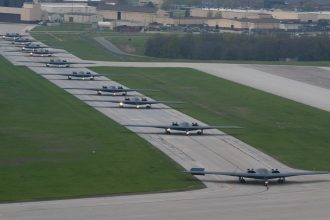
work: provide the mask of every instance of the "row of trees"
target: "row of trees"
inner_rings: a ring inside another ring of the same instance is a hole
[[[180,35],[173,35],[157,34],[149,39],[146,43],[145,55],[155,57],[165,58],[186,59],[211,60],[249,60],[272,61],[287,59],[287,58],[304,61],[330,60],[330,38],[328,35],[308,36],[303,36],[293,37],[287,34],[267,35],[249,35],[227,34],[206,34],[196,35],[192,34]]]

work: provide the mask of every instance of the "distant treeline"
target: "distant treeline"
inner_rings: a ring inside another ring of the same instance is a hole
[[[157,34],[150,38],[146,43],[145,55],[155,57],[166,58],[187,59],[210,60],[248,60],[271,61],[283,60],[288,58],[303,61],[307,61],[330,60],[330,35],[304,36],[290,36],[289,34],[255,35],[225,34],[204,34],[196,35],[192,34],[180,35],[173,35]]]

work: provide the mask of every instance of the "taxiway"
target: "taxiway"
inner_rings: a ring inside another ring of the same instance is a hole
[[[330,208],[330,176],[309,176],[289,178],[287,183],[283,185],[271,182],[269,191],[259,183],[254,181],[249,181],[243,185],[234,178],[210,175],[200,178],[208,188],[193,191],[149,194],[145,195],[130,195],[107,197],[20,203],[0,204],[0,220],[26,220],[93,219],[101,220],[110,219],[139,219],[143,220],[164,219],[192,220],[197,219],[274,219],[329,219]],[[275,168],[288,171],[290,168],[256,149],[220,131],[207,131],[205,136],[166,135],[151,128],[132,128],[130,129],[162,151],[186,169],[193,167],[205,167],[211,170],[221,170],[232,171],[258,167]],[[288,97],[294,93],[293,99],[308,100],[309,104],[324,108],[330,107],[329,101],[330,91],[325,88],[252,68],[251,65],[174,63],[130,63],[96,62],[96,65],[127,66],[170,66],[195,68],[231,80],[235,81],[261,89],[261,85],[267,89],[283,90],[283,96]],[[190,121],[203,123],[165,105],[155,105],[153,109],[118,108],[116,104],[104,102],[85,102],[104,114],[121,124],[144,123],[149,124],[166,124],[172,121]],[[48,80],[61,88],[70,87],[100,87],[107,84],[116,85],[120,84],[104,77],[99,78],[105,81],[97,81],[67,80],[64,76],[48,75],[42,75]],[[27,62],[23,63],[38,74],[45,73],[64,73],[74,71],[90,71],[82,65],[67,69],[59,68],[47,68],[39,64]],[[81,100],[108,100],[108,96],[96,96],[94,92],[83,90],[66,90]],[[18,54],[13,56],[3,50],[2,43],[0,53],[14,64],[21,64],[19,60],[31,61],[44,60],[49,58],[22,57]],[[319,98],[317,103],[313,103],[305,97],[305,91],[297,91],[308,86],[312,87],[309,98],[320,94],[315,92],[323,91],[324,95]],[[278,85],[271,86],[270,84],[280,84],[284,87],[297,84],[303,87],[294,87],[292,91],[285,90]],[[81,61],[76,57],[64,51],[63,55],[70,57],[70,60]],[[270,77],[275,77],[277,81],[272,81]],[[143,95],[139,93],[132,93],[136,95]],[[113,98],[122,99],[122,96]]]

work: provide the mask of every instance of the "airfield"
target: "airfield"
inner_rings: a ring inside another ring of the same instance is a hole
[[[249,219],[329,219],[330,194],[330,176],[310,176],[289,178],[287,183],[283,185],[271,181],[269,190],[257,181],[247,181],[247,184],[239,184],[236,178],[209,175],[211,176],[199,177],[207,187],[202,190],[141,195],[129,195],[110,197],[6,204],[0,204],[0,219],[131,219],[236,219],[240,218]],[[272,168],[288,171],[292,169],[263,153],[233,137],[216,130],[206,131],[207,135],[203,136],[165,135],[150,128],[130,128],[135,132],[166,154],[187,170],[193,167],[205,167],[210,170],[236,171],[259,167]],[[211,74],[316,107],[330,111],[330,92],[322,79],[322,85],[312,76],[303,78],[298,74],[289,75],[284,73],[301,72],[308,74],[321,74],[323,79],[327,79],[329,72],[328,68],[306,67],[283,67],[255,65],[172,63],[129,63],[99,62],[89,61],[96,63],[88,66],[129,66],[186,67],[195,68]],[[165,105],[155,105],[152,109],[118,108],[116,104],[101,102],[86,102],[99,111],[121,124],[143,123],[150,124],[167,124],[173,121],[183,121],[203,123]],[[39,63],[23,63],[18,61],[42,61],[50,58],[23,57],[20,52],[3,52],[3,47],[7,50],[12,46],[1,40],[1,54],[14,64],[25,65],[38,74],[47,73],[69,73],[73,70],[78,71],[89,71],[84,65],[80,64],[68,69],[60,68],[47,68]],[[120,85],[105,77],[98,77],[95,81],[69,80],[62,76],[54,75],[44,75],[44,77],[61,88],[72,87],[80,87],[84,88],[99,87],[105,84]],[[83,90],[67,90],[81,100],[108,100],[107,96],[96,96],[91,91]],[[58,56],[80,62],[80,59],[63,50]],[[6,29],[7,25],[1,24],[1,32],[20,31],[25,27],[19,26],[14,30]],[[114,98],[123,99],[119,96]]]

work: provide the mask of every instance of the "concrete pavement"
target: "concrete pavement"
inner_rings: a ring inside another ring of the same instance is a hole
[[[181,220],[208,219],[284,219],[329,219],[330,196],[330,176],[309,176],[289,178],[287,183],[283,185],[271,182],[269,191],[260,182],[250,181],[246,184],[239,184],[236,178],[217,176],[198,177],[207,185],[206,189],[191,191],[141,195],[131,195],[107,197],[22,203],[0,204],[0,219],[8,220],[29,219],[33,220],[44,219],[54,220],[65,219],[142,219],[177,219]],[[151,143],[185,168],[196,167],[205,167],[211,170],[221,170],[232,171],[258,167],[275,168],[286,171],[291,169],[273,158],[238,140],[217,130],[207,131],[208,135],[203,136],[165,135],[150,128],[131,128],[137,134]],[[275,87],[276,91],[281,90],[280,86],[274,84],[283,83],[283,88],[298,83],[298,90],[293,94],[303,101],[305,93],[298,91],[312,85],[305,83],[257,70],[245,65],[219,64],[167,63],[130,63],[96,62],[97,65],[148,66],[173,66],[194,68],[206,71],[211,74],[238,81],[243,80],[242,84],[252,84],[256,87],[264,85],[265,89]],[[203,123],[165,105],[155,105],[153,109],[118,108],[116,104],[104,102],[86,102],[101,112],[121,124],[143,123],[158,124],[166,124],[172,121],[191,121]],[[63,76],[44,75],[43,77],[61,88],[70,87],[80,87],[84,88],[99,87],[106,84],[119,85],[118,83],[104,77],[100,77],[103,81],[66,80]],[[74,68],[65,69],[59,68],[47,68],[35,63],[23,63],[38,74],[43,73],[64,73],[76,70],[88,70],[82,65],[78,65]],[[95,96],[93,92],[85,90],[67,90],[81,100],[90,99],[98,100],[119,99],[124,97]],[[16,64],[22,59],[28,61],[47,60],[47,58],[39,58],[12,56],[1,48],[0,52],[9,60]],[[328,96],[321,96],[317,104],[324,104]],[[63,51],[72,60],[79,61],[80,59]],[[318,87],[314,85],[312,88],[318,92],[328,89]],[[283,92],[285,97],[291,95]],[[139,93],[132,93],[138,95],[143,95]]]

